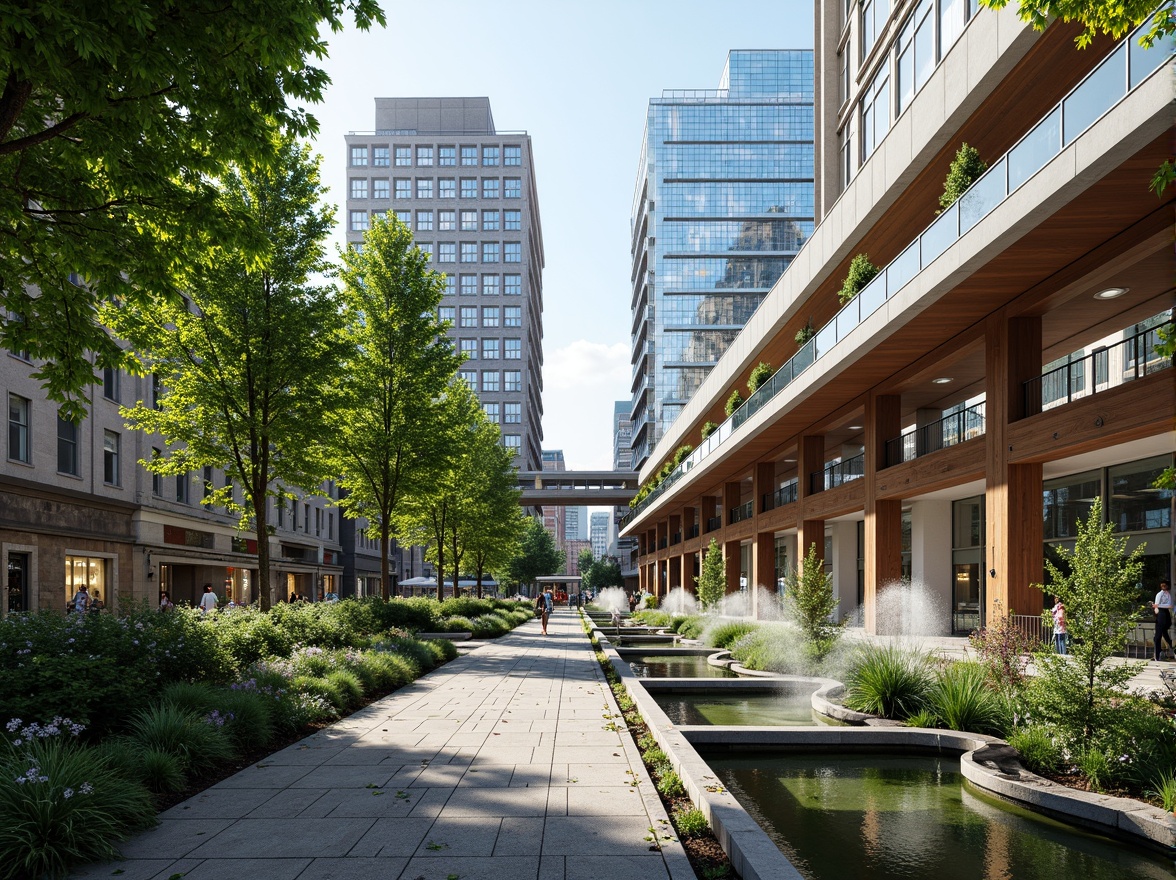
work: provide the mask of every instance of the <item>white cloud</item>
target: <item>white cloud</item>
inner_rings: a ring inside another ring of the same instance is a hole
[[[544,449],[563,449],[569,470],[607,470],[612,468],[612,421],[614,401],[631,399],[629,390],[631,371],[629,346],[624,343],[609,345],[581,339],[547,353],[544,366]]]
[[[631,370],[629,345],[622,343],[608,345],[581,339],[553,351],[546,357],[543,370],[545,389],[562,392],[586,388],[606,387],[614,388],[620,399],[628,397],[627,388]]]

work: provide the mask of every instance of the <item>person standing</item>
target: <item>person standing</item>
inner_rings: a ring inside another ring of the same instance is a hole
[[[546,636],[549,619],[554,607],[554,598],[552,593],[549,588],[541,594],[542,602],[542,634]]]
[[[1162,646],[1163,642],[1167,642],[1169,654],[1173,652],[1173,643],[1169,633],[1172,622],[1174,602],[1168,578],[1163,578],[1160,582],[1158,591],[1152,605],[1155,616],[1154,659],[1158,663],[1163,655]]]
[[[1054,595],[1054,604],[1051,610],[1054,625],[1053,628],[1055,647],[1056,651],[1059,655],[1067,655],[1067,635],[1065,613],[1064,606],[1059,596]]]
[[[160,594],[159,610],[162,612],[167,612],[174,609],[174,605],[170,599],[168,592],[164,591]]]
[[[73,610],[77,613],[84,613],[88,611],[90,607],[91,601],[87,586],[83,584],[78,589],[73,598],[72,603]]]
[[[202,615],[205,615],[216,610],[218,606],[218,600],[216,595],[213,591],[211,584],[204,584],[204,592],[201,598],[199,605]]]

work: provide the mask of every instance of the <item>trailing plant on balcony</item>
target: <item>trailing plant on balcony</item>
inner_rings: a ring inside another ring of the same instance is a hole
[[[712,421],[707,420],[703,425],[701,429],[701,439],[704,441],[720,427]]]
[[[857,254],[852,260],[846,277],[838,294],[839,299],[842,304],[847,303],[863,289],[879,272],[879,268],[872,263],[866,254]]]
[[[747,385],[749,392],[753,394],[764,384],[770,379],[774,372],[773,367],[769,363],[761,361],[750,373]]]
[[[735,389],[726,402],[725,407],[725,414],[729,417],[743,404],[744,400],[738,389]]]
[[[798,346],[804,346],[816,333],[811,315],[805,326],[798,330],[794,336],[794,340]]]
[[[978,150],[963,142],[950,165],[948,174],[944,183],[944,191],[940,197],[941,213],[957,201],[987,169],[986,163],[981,160]]]

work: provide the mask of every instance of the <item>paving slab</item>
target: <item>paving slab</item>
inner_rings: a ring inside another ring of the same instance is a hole
[[[441,880],[561,880],[606,877],[610,880],[683,880],[694,876],[678,843],[670,842],[660,850],[649,840],[649,827],[663,827],[666,818],[635,748],[612,728],[618,710],[574,612],[558,608],[545,638],[534,621],[499,639],[468,649],[458,658],[344,720],[278,752],[162,814],[160,825],[123,845],[124,861],[83,867],[72,876],[94,880],[120,869],[123,880],[155,880],[183,872],[186,880],[245,876],[252,880]]]

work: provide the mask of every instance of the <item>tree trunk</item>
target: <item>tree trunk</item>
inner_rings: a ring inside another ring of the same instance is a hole
[[[388,601],[390,597],[389,545],[390,545],[388,518],[384,515],[381,519],[380,532],[380,556],[381,596],[384,601]]]
[[[257,547],[258,569],[258,583],[256,591],[260,609],[267,612],[272,606],[274,600],[270,576],[270,559],[268,541],[268,526],[266,506],[263,502],[259,509],[255,509],[255,532]]]

